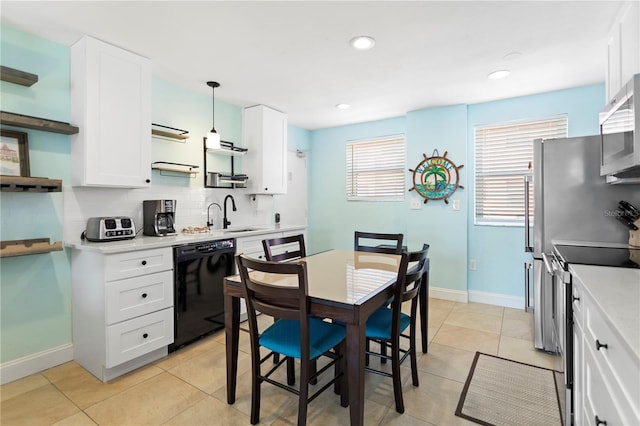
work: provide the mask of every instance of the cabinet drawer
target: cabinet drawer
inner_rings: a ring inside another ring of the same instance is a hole
[[[632,373],[639,371],[639,366],[627,349],[620,340],[618,336],[604,319],[598,310],[593,307],[591,303],[584,305],[585,339],[585,346],[592,350],[596,361],[601,364],[606,366],[613,376],[610,381],[620,382],[618,386],[631,401],[640,401],[640,381],[637,374]],[[596,349],[596,340],[601,344],[606,344],[607,348]]]
[[[105,292],[106,300],[106,324],[112,324],[173,306],[173,274],[171,270],[152,274],[107,283]]]
[[[171,247],[157,249],[145,250],[114,254],[106,256],[105,263],[105,281],[111,281],[118,280],[172,269],[173,261],[173,255]]]
[[[607,367],[597,360],[597,354],[595,350],[590,348],[585,348],[583,355],[584,357],[584,371],[585,375],[584,388],[584,417],[581,422],[586,425],[596,425],[596,415],[600,421],[606,421],[607,426],[639,424],[640,420],[633,410],[629,403],[624,397],[621,392]]]
[[[149,352],[171,344],[174,339],[174,321],[173,308],[169,308],[116,324],[107,327],[107,347],[106,368],[110,368],[143,355]]]

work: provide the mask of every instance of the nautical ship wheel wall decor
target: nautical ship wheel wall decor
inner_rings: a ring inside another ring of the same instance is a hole
[[[409,191],[415,190],[418,194],[424,198],[425,205],[430,200],[442,200],[448,205],[448,199],[458,188],[463,189],[465,188],[459,184],[459,170],[465,165],[457,165],[447,158],[447,150],[441,157],[436,148],[430,158],[423,153],[424,159],[419,163],[415,169],[409,169],[413,174],[413,187]]]

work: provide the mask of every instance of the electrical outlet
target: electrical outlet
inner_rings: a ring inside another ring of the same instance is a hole
[[[477,263],[476,259],[470,259],[469,262],[469,269],[472,270],[477,270]]]
[[[411,202],[410,205],[411,209],[421,209],[422,205],[422,203],[420,199],[414,198],[410,200],[412,201]]]
[[[460,200],[458,199],[456,199],[452,201],[453,210],[460,210]]]

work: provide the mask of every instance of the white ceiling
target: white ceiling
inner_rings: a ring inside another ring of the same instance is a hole
[[[605,75],[605,49],[607,33],[623,3],[616,1],[408,1],[303,1],[261,2],[181,1],[42,2],[1,0],[1,23],[67,45],[87,34],[146,56],[153,61],[154,74],[163,79],[204,94],[212,94],[205,81],[214,80],[222,84],[215,92],[216,99],[242,106],[265,104],[287,113],[291,124],[304,128],[313,129],[400,116],[412,110],[444,105],[469,104],[603,82]],[[356,35],[370,35],[376,39],[376,46],[370,51],[354,51],[347,42]],[[513,71],[507,79],[495,81],[486,78],[491,71],[505,68]],[[341,111],[334,106],[339,103],[350,103],[351,109]],[[509,60],[505,56],[513,52],[522,53],[518,58]]]

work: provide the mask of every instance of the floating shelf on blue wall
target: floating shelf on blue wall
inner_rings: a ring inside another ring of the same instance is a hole
[[[38,80],[38,75],[19,70],[4,66],[0,66],[0,80],[5,81],[24,86],[29,87],[36,83]]]

